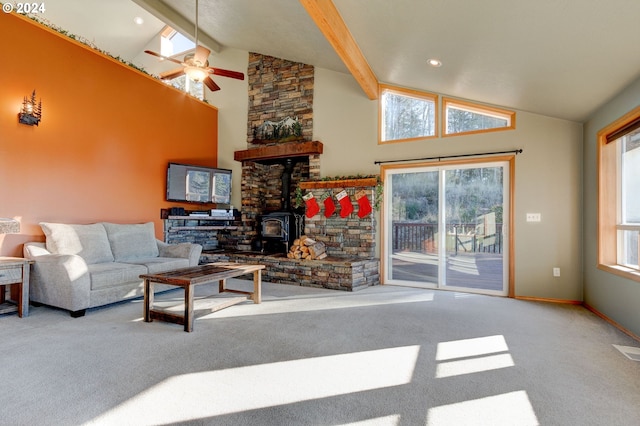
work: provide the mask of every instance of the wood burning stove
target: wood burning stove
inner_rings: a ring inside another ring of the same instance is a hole
[[[303,216],[292,212],[287,212],[281,211],[264,214],[259,217],[260,227],[260,237],[263,242],[263,249],[268,252],[286,253],[289,249],[290,244],[297,238],[301,237],[304,226],[304,221]]]
[[[304,217],[292,211],[290,200],[290,188],[291,176],[296,159],[292,158],[287,158],[283,161],[284,169],[281,179],[282,181],[282,210],[265,214],[258,217],[260,237],[263,243],[263,250],[269,252],[278,252],[287,253],[290,245],[294,240],[302,235],[304,227]]]

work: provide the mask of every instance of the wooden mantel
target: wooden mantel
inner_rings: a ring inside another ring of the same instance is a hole
[[[308,181],[299,183],[299,187],[306,190],[315,189],[345,188],[370,187],[376,187],[378,183],[377,177],[371,178],[358,178],[335,180]]]
[[[311,141],[307,142],[289,142],[260,147],[234,152],[234,160],[239,161],[261,161],[278,159],[282,158],[297,157],[319,154],[323,154],[323,144],[318,141]]]

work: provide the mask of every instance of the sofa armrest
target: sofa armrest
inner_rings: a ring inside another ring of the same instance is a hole
[[[201,245],[193,243],[186,243],[170,244],[157,240],[159,252],[159,257],[165,257],[184,258],[189,259],[189,265],[194,266],[199,265],[200,257],[203,247]]]
[[[90,279],[87,265],[82,257],[75,255],[52,254],[46,250],[44,243],[25,243],[23,250],[24,257],[34,261],[31,267],[30,284],[30,299],[37,302],[69,310],[73,312],[85,309],[90,306]]]

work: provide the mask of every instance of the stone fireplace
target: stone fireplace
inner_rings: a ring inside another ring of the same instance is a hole
[[[289,222],[293,225],[297,222],[301,225],[296,235],[289,235],[285,242],[290,242],[304,231],[304,208],[296,205],[295,194],[300,182],[311,179],[319,179],[319,163],[323,145],[319,142],[289,142],[285,143],[273,144],[234,152],[234,160],[242,162],[241,192],[242,204],[242,228],[238,234],[238,250],[263,250],[265,244],[275,241],[274,235],[265,235],[261,228],[261,220],[268,215],[281,216],[286,213],[290,216]],[[286,252],[288,246],[282,246],[283,250],[274,249],[275,244],[272,245],[270,252]],[[284,230],[291,234],[294,227]]]
[[[222,247],[225,252],[203,253],[203,261],[232,261],[246,263],[262,263],[268,267],[262,272],[266,281],[347,290],[353,290],[379,284],[379,261],[375,257],[375,218],[371,215],[361,218],[357,214],[357,208],[349,217],[334,216],[326,219],[321,213],[307,219],[304,205],[298,205],[296,194],[305,182],[320,181],[320,158],[324,148],[321,142],[312,140],[313,116],[314,68],[310,66],[254,53],[250,53],[247,75],[249,86],[249,106],[247,132],[247,149],[234,152],[234,159],[242,163],[241,188],[241,217],[236,221],[237,227],[225,233]],[[302,233],[325,244],[328,257],[321,260],[296,260],[286,258],[287,245]],[[256,131],[266,122],[282,122],[290,119],[295,121],[300,133],[284,140],[264,140],[257,137],[268,133]],[[332,196],[327,190],[310,188],[304,191],[314,192],[318,198]],[[263,226],[264,220],[281,219],[279,226],[276,222],[267,223],[268,227]],[[375,195],[375,188],[371,187],[367,189],[371,201]],[[356,188],[344,188],[352,198]],[[298,223],[305,224],[294,232]],[[288,218],[285,226],[284,216]]]

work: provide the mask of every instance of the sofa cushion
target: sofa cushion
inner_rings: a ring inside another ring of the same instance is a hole
[[[75,224],[66,224],[41,222],[40,225],[46,237],[46,246],[47,250],[54,254],[78,255],[84,259],[87,264],[92,264],[104,262],[113,262],[114,258],[104,226],[100,223],[83,225]]]
[[[147,273],[147,268],[141,265],[112,262],[108,263],[94,264],[89,266],[89,269],[91,290],[122,286],[123,284],[137,281],[142,282],[139,276]]]
[[[189,267],[189,259],[185,258],[156,257],[154,258],[138,259],[127,262],[128,263],[145,266],[150,274],[160,273],[177,269]]]
[[[159,251],[155,237],[154,226],[153,222],[149,222],[142,224],[125,224],[103,223],[110,243],[112,252],[116,262],[125,261],[143,258],[158,257]]]

